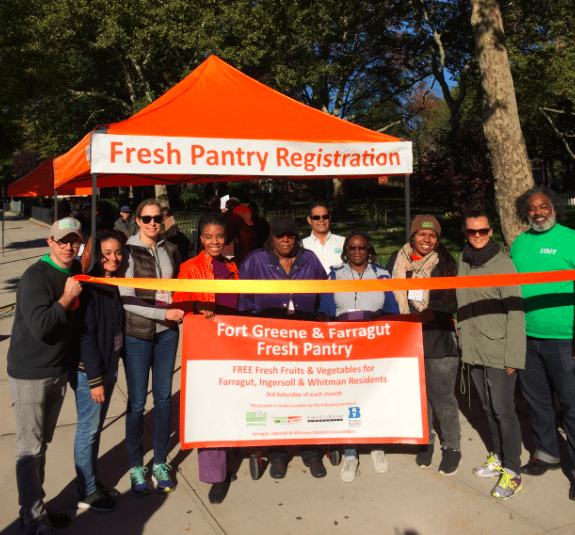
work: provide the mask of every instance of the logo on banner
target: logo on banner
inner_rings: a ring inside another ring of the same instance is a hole
[[[273,417],[272,420],[274,424],[292,424],[299,423],[303,422],[303,417],[301,416],[291,416],[283,417],[279,416],[277,417]]]
[[[246,426],[266,426],[267,413],[260,411],[255,412],[250,412],[246,413]]]
[[[352,407],[348,407],[348,423],[349,427],[361,427],[361,415],[360,408],[356,406]]]
[[[310,416],[308,414],[307,418],[307,422],[311,423],[326,422],[343,422],[343,415],[330,415]]]

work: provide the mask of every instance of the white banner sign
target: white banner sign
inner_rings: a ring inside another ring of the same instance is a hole
[[[91,169],[93,173],[157,174],[192,174],[281,176],[374,175],[410,174],[412,170],[412,143],[407,141],[372,143],[318,143],[272,140],[163,137],[155,136],[128,136],[93,133],[91,144]]]

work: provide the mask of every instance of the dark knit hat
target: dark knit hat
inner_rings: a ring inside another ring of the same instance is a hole
[[[439,239],[441,233],[441,227],[437,219],[432,216],[428,215],[417,215],[414,220],[411,227],[411,237],[420,230],[430,230],[435,231]]]
[[[273,218],[270,222],[270,231],[271,235],[276,236],[287,233],[291,233],[297,236],[298,232],[297,227],[295,221],[293,217],[288,215],[281,215]]]

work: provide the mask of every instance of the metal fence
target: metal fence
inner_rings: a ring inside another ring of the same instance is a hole
[[[47,224],[52,225],[53,221],[53,209],[41,207],[33,206],[32,205],[31,210],[30,217],[43,222]]]

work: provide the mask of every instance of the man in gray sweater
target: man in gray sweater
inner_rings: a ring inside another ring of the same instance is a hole
[[[54,535],[54,527],[64,527],[71,522],[67,515],[48,513],[43,501],[45,494],[43,489],[47,444],[51,442],[65,395],[67,379],[65,360],[73,328],[74,315],[81,289],[80,283],[71,277],[81,273],[81,265],[75,259],[82,240],[81,225],[75,218],[65,218],[55,222],[51,228],[51,234],[47,241],[51,251],[25,271],[17,288],[15,318],[7,357],[9,382],[17,429],[16,473],[19,498],[21,525],[30,535]]]

